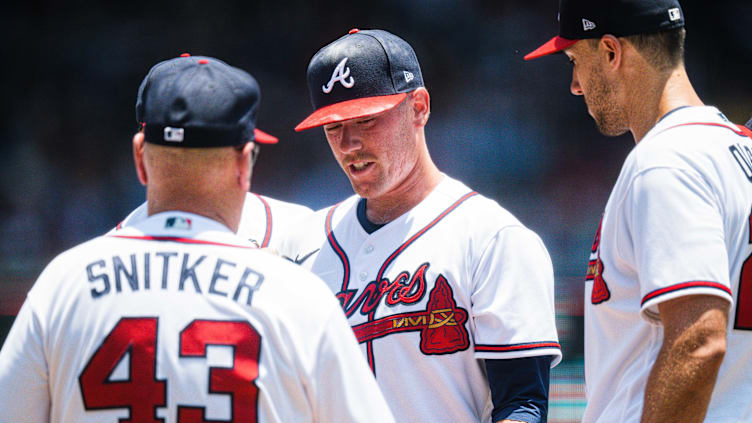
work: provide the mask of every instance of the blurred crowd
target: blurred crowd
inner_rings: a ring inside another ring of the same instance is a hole
[[[631,136],[604,138],[584,111],[583,99],[568,95],[571,71],[563,54],[529,63],[521,58],[557,32],[557,0],[510,2],[495,0],[384,0],[376,2],[258,1],[201,2],[194,0],[155,2],[121,2],[113,5],[36,0],[8,5],[0,17],[5,63],[0,120],[0,315],[14,315],[32,281],[55,254],[111,228],[146,198],[132,167],[131,138],[136,129],[134,106],[139,83],[152,64],[185,53],[214,56],[253,73],[262,88],[259,127],[281,138],[279,145],[264,146],[253,174],[253,191],[318,209],[351,195],[351,187],[333,159],[320,129],[295,134],[291,129],[311,111],[305,80],[306,63],[319,47],[354,28],[385,28],[410,42],[416,50],[432,100],[432,115],[426,130],[430,150],[440,169],[502,204],[542,237],[553,259],[565,357],[582,353],[577,316],[581,314],[582,284],[592,239],[611,187],[633,143]],[[704,102],[718,106],[732,120],[743,123],[752,115],[752,48],[747,35],[752,19],[752,3],[748,0],[694,1],[682,1],[687,23],[686,63],[690,77]]]

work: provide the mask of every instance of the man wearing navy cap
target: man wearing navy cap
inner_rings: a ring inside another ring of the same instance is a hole
[[[560,33],[524,58],[529,59],[563,51],[572,63],[571,93],[582,96],[601,133],[611,136],[632,132],[636,145],[626,159],[607,204],[592,247],[585,287],[585,374],[588,400],[583,422],[752,422],[752,234],[752,141],[749,129],[732,123],[715,107],[704,105],[692,87],[683,63],[684,15],[677,0],[562,0],[559,7]]]
[[[349,179],[356,194],[337,205],[320,211],[291,230],[280,251],[321,276],[338,298],[397,422],[546,422],[550,368],[560,361],[561,353],[554,321],[553,273],[549,255],[539,237],[499,205],[438,170],[429,155],[424,129],[430,115],[430,99],[415,52],[407,42],[385,30],[354,30],[319,50],[310,61],[307,77],[314,112],[296,127],[296,131],[321,126],[334,156]]]
[[[140,423],[189,422],[390,422],[394,421],[339,306],[321,280],[302,268],[255,247],[252,243],[236,234],[250,180],[259,89],[252,75],[211,57],[182,57],[155,64],[140,86],[136,114],[144,129],[134,136],[134,159],[139,178],[147,187],[148,218],[68,250],[50,263],[31,289],[0,353],[0,421],[37,423],[126,422]]]
[[[312,212],[310,208],[294,203],[279,200],[252,192],[246,192],[241,218],[236,233],[240,236],[246,238],[259,247],[276,250],[287,229],[291,223]],[[151,213],[148,208],[148,204],[144,202],[121,221],[112,231],[116,231],[122,228],[139,222],[147,218]],[[279,139],[256,128],[253,131],[253,141],[252,158],[253,164],[257,160],[260,150],[260,145],[276,144]],[[175,144],[181,135],[181,129],[171,130],[167,133],[157,133],[161,131],[165,131],[164,126],[157,127],[152,124],[149,128],[141,127],[146,132],[150,132],[151,138],[158,139],[173,138],[169,143]],[[137,108],[137,117],[139,124],[143,124],[143,105],[139,104]],[[184,54],[180,57],[190,57],[190,54]],[[210,96],[207,101],[213,100]]]

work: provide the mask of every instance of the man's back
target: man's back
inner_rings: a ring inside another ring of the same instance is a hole
[[[59,422],[116,422],[120,419],[136,422],[178,422],[212,420],[275,422],[302,421],[391,421],[391,417],[334,298],[319,280],[298,267],[257,249],[218,223],[190,213],[164,212],[142,222],[91,241],[61,255],[47,267],[31,291],[0,356],[0,421]]]

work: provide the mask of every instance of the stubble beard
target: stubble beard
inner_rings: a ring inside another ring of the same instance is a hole
[[[626,120],[617,104],[613,86],[606,81],[601,74],[593,73],[588,84],[590,88],[588,95],[585,96],[585,101],[598,129],[603,135],[610,136],[618,136],[624,134],[629,130],[626,124]]]

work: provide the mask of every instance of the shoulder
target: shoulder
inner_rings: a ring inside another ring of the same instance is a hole
[[[270,307],[281,314],[299,315],[303,314],[312,318],[314,314],[328,315],[332,310],[340,311],[338,305],[330,290],[320,278],[308,270],[288,260],[263,250],[255,250],[250,256],[254,258],[248,262],[263,275],[265,279],[259,290],[257,300],[253,306],[264,308]],[[317,307],[310,307],[315,303]]]
[[[690,107],[676,112],[666,117],[664,122],[660,122],[632,150],[625,161],[625,171],[634,174],[657,168],[669,168],[686,171],[711,169],[721,156],[727,159],[729,146],[745,136],[735,125],[730,122],[714,107]]]
[[[276,199],[263,195],[252,193],[248,193],[246,197],[246,202],[253,201],[260,203],[261,205],[270,209],[273,215],[286,215],[290,216],[305,215],[313,212],[312,208],[299,204]]]
[[[354,213],[347,213],[356,206],[358,197],[354,195],[339,203],[300,215],[285,228],[285,233],[279,247],[279,252],[286,257],[294,257],[300,253],[306,253],[314,249],[323,242],[327,235],[327,232],[342,222],[346,218],[354,216]]]
[[[29,298],[41,299],[46,298],[51,300],[55,297],[55,293],[66,292],[70,290],[70,285],[78,283],[81,273],[86,271],[87,266],[101,259],[104,253],[113,249],[112,238],[107,235],[102,235],[75,246],[57,255],[46,265],[28,294]]]
[[[448,205],[447,211],[455,215],[455,220],[469,227],[475,227],[480,230],[496,232],[507,227],[524,227],[520,220],[494,200],[475,191],[461,182],[447,176],[445,181],[437,188],[442,196],[446,197],[445,201]],[[456,206],[456,210],[449,209]]]
[[[148,204],[145,202],[132,211],[120,222],[112,229],[107,233],[112,233],[130,225],[136,224],[148,218]]]

